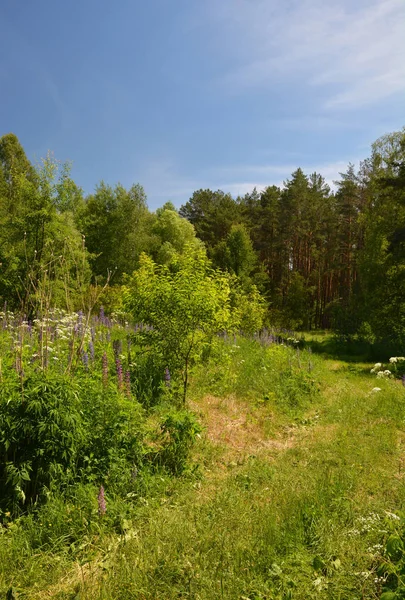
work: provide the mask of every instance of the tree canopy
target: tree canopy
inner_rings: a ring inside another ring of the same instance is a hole
[[[277,326],[300,328],[332,327],[348,336],[363,330],[372,330],[374,337],[405,345],[405,129],[382,136],[372,146],[370,154],[357,168],[351,164],[330,189],[321,173],[306,173],[298,167],[281,186],[271,185],[236,198],[221,190],[199,189],[178,209],[169,202],[154,212],[149,210],[145,190],[138,182],[129,188],[100,182],[87,197],[71,178],[69,165],[59,163],[50,155],[39,165],[32,165],[16,135],[9,133],[0,138],[0,301],[29,310],[35,305],[36,290],[45,272],[48,283],[52,281],[55,301],[63,303],[62,298],[75,295],[73,282],[78,271],[86,285],[106,282],[109,277],[113,284],[120,285],[136,270],[145,266],[141,259],[143,252],[157,265],[171,269],[190,253],[205,251],[213,267],[236,279],[240,290],[249,295],[253,288],[260,290],[267,306],[267,322]]]

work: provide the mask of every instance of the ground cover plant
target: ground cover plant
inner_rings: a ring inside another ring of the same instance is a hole
[[[145,408],[133,395],[132,374],[137,349],[131,341],[139,327],[113,321],[101,314],[85,324],[82,313],[68,315],[62,311],[49,312],[46,318],[29,321],[6,311],[1,314],[0,433],[0,478],[2,489],[0,504],[3,514],[15,515],[46,500],[50,488],[66,489],[80,482],[107,485],[111,493],[128,485],[128,493],[132,491],[134,476],[144,466],[165,465],[164,456],[170,456],[169,469],[179,470],[186,459],[187,440],[198,428],[189,415],[184,416],[173,403],[154,417],[156,423],[149,423]],[[177,463],[173,453],[173,434],[183,455]],[[163,370],[160,374],[160,392],[167,395]]]
[[[107,318],[102,311],[84,328],[82,314],[53,313],[32,325],[9,312],[2,315],[1,343],[2,353],[2,495],[0,541],[0,594],[19,598],[251,598],[401,598],[403,583],[403,429],[405,416],[404,389],[399,376],[377,380],[370,363],[348,362],[318,354],[291,332],[265,331],[259,336],[219,335],[192,368],[187,408],[170,387],[164,368],[160,375],[159,398],[140,403],[135,396],[144,348],[135,344],[141,326]],[[80,348],[79,357],[70,358],[75,349]]]

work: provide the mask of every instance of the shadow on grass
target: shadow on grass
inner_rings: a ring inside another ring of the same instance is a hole
[[[309,348],[315,353],[324,355],[327,358],[343,361],[347,363],[367,363],[386,360],[392,355],[389,348],[381,344],[374,345],[366,341],[339,338],[331,333],[322,332],[317,335],[304,335],[303,343],[303,347]]]

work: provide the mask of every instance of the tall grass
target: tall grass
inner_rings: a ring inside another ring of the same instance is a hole
[[[405,407],[404,388],[393,380],[381,380],[379,392],[371,392],[376,383],[368,365],[328,359],[290,345],[239,338],[217,341],[194,372],[190,395],[203,429],[199,428],[192,414],[167,411],[164,405],[142,408],[147,417],[142,426],[148,436],[144,465],[131,472],[121,468],[118,457],[110,462],[118,467],[109,476],[116,481],[113,494],[106,485],[106,514],[100,517],[97,503],[98,479],[84,481],[63,490],[51,483],[45,490],[46,501],[18,517],[3,512],[0,540],[0,597],[8,591],[21,598],[98,599],[230,599],[251,600],[327,598],[354,600],[380,598],[388,579],[380,565],[394,564],[385,548],[404,506],[403,457]],[[226,454],[226,440],[219,443],[209,430],[216,417],[231,420],[230,403],[242,410],[246,421],[235,419],[232,436],[248,423],[246,431],[262,438],[262,445],[247,442],[242,451],[237,446],[232,456]],[[207,410],[213,410],[206,397],[221,398],[209,420],[203,420]],[[183,468],[194,440],[194,468]],[[106,339],[98,350],[113,352]],[[118,390],[123,402],[136,402]]]

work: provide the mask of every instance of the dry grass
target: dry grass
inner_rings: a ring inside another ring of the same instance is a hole
[[[266,425],[275,417],[265,408],[257,408],[250,403],[231,396],[224,399],[209,395],[194,403],[193,407],[201,416],[203,425],[206,429],[206,435],[209,441],[222,449],[222,463],[241,462],[248,456],[260,454],[264,452],[270,455],[275,452],[281,451],[291,447],[294,443],[295,432],[294,428],[285,428],[274,437],[269,437]]]

